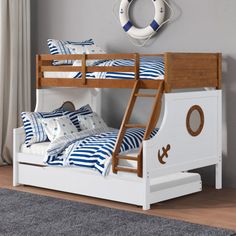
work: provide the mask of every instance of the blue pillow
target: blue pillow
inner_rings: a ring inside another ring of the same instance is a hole
[[[73,54],[73,52],[69,49],[70,48],[65,46],[66,44],[70,44],[83,46],[94,45],[94,43],[93,39],[85,40],[86,41],[81,41],[77,42],[60,40],[52,39],[48,39],[47,42],[50,52],[52,55],[61,54]],[[73,64],[73,60],[54,60],[53,63],[53,65],[63,65],[61,64],[71,65]]]
[[[77,110],[70,112],[72,111],[66,111],[62,114],[64,115],[68,115],[71,121],[76,127],[78,131],[81,131],[82,130],[80,126],[80,123],[78,119],[78,115],[85,115],[93,113],[92,109],[88,103],[87,105],[83,106]]]
[[[41,123],[41,118],[46,118],[57,117],[62,116],[65,111],[63,108],[59,108],[51,112],[22,112],[21,115],[23,122],[26,137],[25,138],[25,143],[27,147],[29,147],[34,143],[43,142],[48,140],[48,138]]]

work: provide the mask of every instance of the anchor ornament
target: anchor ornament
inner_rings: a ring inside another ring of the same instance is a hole
[[[160,154],[160,150],[158,150],[158,159],[161,164],[166,164],[166,162],[162,159],[167,158],[168,158],[168,152],[171,148],[171,146],[169,143],[166,147],[162,147],[162,154]]]

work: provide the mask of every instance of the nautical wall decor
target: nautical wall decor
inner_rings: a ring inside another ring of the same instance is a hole
[[[130,36],[137,39],[146,39],[155,33],[163,22],[164,21],[165,13],[165,5],[163,0],[152,0],[155,10],[155,15],[153,20],[147,27],[143,28],[139,28],[135,27],[129,17],[129,10],[132,0],[122,0],[120,6],[119,17],[121,25],[126,33]]]
[[[172,17],[174,12],[172,8],[169,3],[165,0],[152,0],[154,6],[155,12],[154,18],[150,23],[149,25],[143,28],[139,28],[135,26],[130,18],[130,8],[131,2],[132,4],[134,0],[121,0],[119,8],[119,13],[117,17],[123,29],[128,35],[130,38],[132,43],[137,46],[144,46],[151,37],[165,24],[170,21]],[[170,17],[167,19],[165,19],[166,13],[166,5],[170,10]],[[137,43],[135,41],[136,39]]]

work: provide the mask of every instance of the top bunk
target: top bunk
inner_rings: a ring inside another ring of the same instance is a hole
[[[37,89],[52,87],[70,87],[93,88],[133,88],[137,80],[139,80],[140,88],[147,89],[157,89],[164,80],[164,88],[165,92],[170,92],[174,89],[188,89],[210,87],[210,88],[221,89],[221,53],[176,53],[168,52],[163,54],[139,54],[135,53],[129,54],[78,54],[52,55],[42,54],[36,56],[36,83]],[[53,65],[54,60],[58,61],[69,60],[74,61],[73,65]],[[154,72],[150,67],[143,70],[147,62],[151,65],[156,60],[157,65],[153,65],[160,69]],[[152,77],[146,73],[151,69]],[[57,76],[59,72],[60,76]]]

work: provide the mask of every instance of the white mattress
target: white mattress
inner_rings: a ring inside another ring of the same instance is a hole
[[[21,145],[21,149],[20,152],[30,154],[34,154],[44,156],[47,154],[47,149],[50,143],[51,142],[40,142],[42,143],[37,143],[33,144],[29,147],[25,147],[27,146],[24,144]]]
[[[74,77],[70,75],[72,75],[72,72],[44,72],[44,78],[72,78]],[[159,75],[161,76],[156,77],[157,80],[164,80],[164,75]]]
[[[44,77],[47,78],[71,78],[71,72],[44,72]]]
[[[43,161],[45,157],[47,154],[47,150],[50,143],[51,142],[40,142],[42,143],[37,143],[33,144],[29,147],[25,147],[27,146],[24,144],[21,145],[20,153],[30,154],[24,157],[24,155],[20,155],[20,161],[23,162],[40,165],[45,165]],[[136,168],[137,167],[137,163],[136,161],[124,160],[120,160],[120,165],[132,168]],[[133,156],[137,156],[138,150],[133,150],[128,153],[125,153],[125,155]]]

